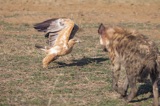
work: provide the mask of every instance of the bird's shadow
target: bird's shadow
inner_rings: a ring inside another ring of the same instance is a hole
[[[84,66],[94,62],[99,63],[103,62],[104,61],[109,60],[109,58],[105,58],[100,57],[96,58],[84,58],[76,60],[72,60],[72,62],[71,63],[59,62],[55,62],[58,64],[58,68],[60,68],[68,66]],[[56,67],[50,67],[51,69]]]

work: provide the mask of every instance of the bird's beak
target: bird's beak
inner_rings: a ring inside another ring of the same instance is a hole
[[[76,43],[81,43],[83,41],[79,40],[75,40]]]

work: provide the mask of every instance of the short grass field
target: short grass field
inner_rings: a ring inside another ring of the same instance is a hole
[[[138,95],[131,103],[127,103],[122,99],[119,98],[119,94],[112,90],[111,83],[112,85],[112,70],[109,58],[106,52],[103,52],[99,42],[99,36],[97,32],[99,24],[103,23],[106,25],[118,25],[130,29],[134,29],[144,34],[154,41],[160,49],[160,4],[159,0],[137,0],[133,1],[125,0],[99,0],[95,1],[91,0],[72,0],[68,1],[62,0],[34,0],[36,1],[28,0],[0,0],[0,106],[151,106],[152,102],[152,93],[151,95],[152,88],[150,83],[146,83],[136,84],[139,88]],[[34,24],[52,18],[57,18],[60,17],[64,17],[71,18],[75,23],[79,25],[80,29],[74,38],[81,40],[82,42],[75,45],[71,54],[61,57],[49,65],[49,69],[42,69],[42,60],[45,56],[45,53],[35,48],[35,44],[46,45],[46,40],[43,33],[37,32],[33,27]],[[122,77],[119,82],[123,82],[124,72],[122,72]]]

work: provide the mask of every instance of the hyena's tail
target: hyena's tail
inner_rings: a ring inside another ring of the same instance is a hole
[[[42,46],[35,44],[35,47],[42,50],[46,52],[48,52],[49,47],[48,49],[46,46]]]

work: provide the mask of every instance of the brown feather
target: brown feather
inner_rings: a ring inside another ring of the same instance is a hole
[[[47,55],[43,60],[43,67],[46,68],[50,62],[56,59],[58,58],[56,57],[62,56],[68,54],[72,51],[73,47],[76,42],[77,41],[73,39],[75,35],[79,28],[78,27],[72,20],[64,18],[60,18],[58,19],[54,19],[48,20],[38,24],[36,24],[34,28],[41,32],[46,32],[45,37],[47,37],[48,38],[47,43],[49,44],[50,48],[45,51],[47,51]],[[42,48],[43,47],[37,46],[36,47],[40,48],[38,47]]]

